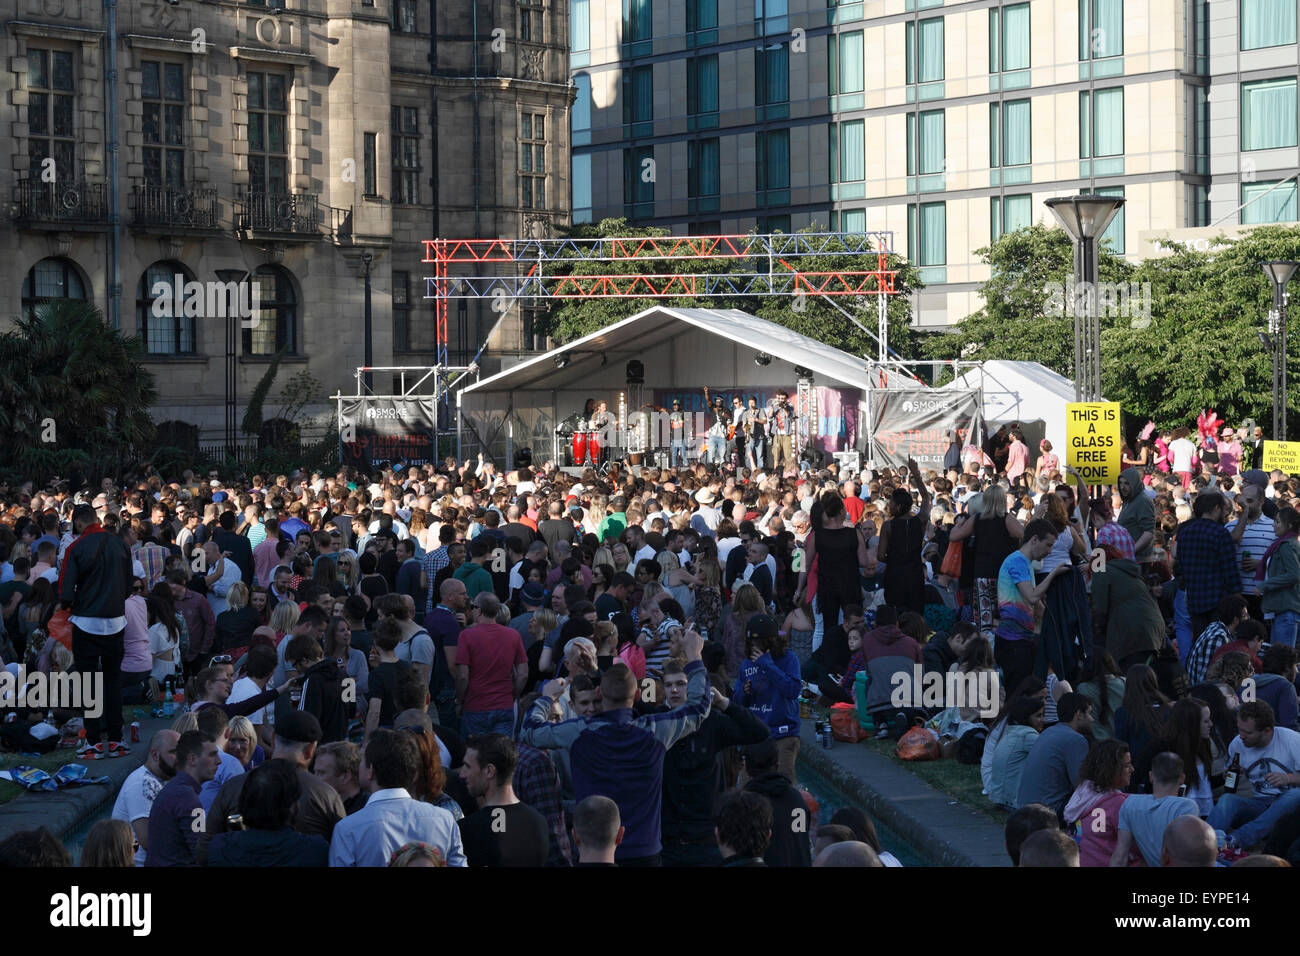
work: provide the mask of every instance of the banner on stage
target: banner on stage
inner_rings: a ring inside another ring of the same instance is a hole
[[[1300,442],[1264,441],[1263,446],[1262,468],[1267,471],[1278,470],[1288,475],[1300,475]]]
[[[910,456],[923,469],[941,470],[944,457],[950,443],[948,435],[953,430],[964,436],[972,434],[977,426],[980,412],[980,392],[976,390],[881,389],[872,391],[870,397],[872,426],[870,455],[875,467],[904,468]]]
[[[1109,402],[1068,403],[1066,407],[1067,464],[1075,469],[1088,485],[1112,485],[1117,483],[1122,467],[1121,408],[1119,403]]]
[[[435,461],[436,410],[434,398],[392,398],[366,396],[357,398],[341,398],[339,407],[343,465],[364,469],[398,464],[419,466]]]

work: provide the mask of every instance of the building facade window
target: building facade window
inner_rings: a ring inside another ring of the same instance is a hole
[[[1101,244],[1107,243],[1111,252],[1117,255],[1123,255],[1125,251],[1125,207],[1121,206],[1110,224],[1101,237]],[[1095,195],[1123,198],[1125,193],[1124,186],[1096,188],[1092,191]]]
[[[1010,72],[1028,69],[1030,65],[1030,7],[1029,2],[990,8],[990,73]]]
[[[784,204],[788,202],[788,192],[790,184],[790,138],[788,129],[761,132],[757,133],[757,184],[760,192],[768,192],[777,191],[786,197],[770,196],[766,200],[772,204]]]
[[[717,19],[717,0],[687,0],[686,9],[686,28],[688,33],[716,29],[718,24]]]
[[[1249,183],[1241,183],[1241,224],[1247,225],[1283,222],[1294,222],[1298,219],[1297,202],[1297,184],[1294,179],[1279,186],[1277,181]]]
[[[183,64],[178,63],[146,60],[141,63],[142,83],[141,87],[144,177],[148,185],[183,188],[185,181],[185,143],[184,130],[186,99]]]
[[[590,51],[590,0],[570,0],[570,49],[572,53],[585,53]]]
[[[655,184],[656,173],[652,146],[623,149],[624,167],[624,199],[626,217],[630,219],[654,216]]]
[[[401,352],[412,351],[411,339],[410,272],[394,270],[391,275],[392,287],[391,297],[392,301],[393,330],[394,351]]]
[[[830,92],[835,95],[862,93],[864,89],[864,70],[863,53],[864,49],[863,30],[829,36],[828,44]]]
[[[64,300],[86,301],[87,297],[85,284],[76,266],[67,259],[57,258],[47,258],[36,263],[29,271],[24,280],[21,292],[21,304],[24,315],[29,318],[33,317],[37,306],[49,302]]]
[[[647,55],[652,52],[653,26],[653,0],[623,0],[622,10],[623,18],[622,39],[625,56],[636,56]]]
[[[288,139],[287,76],[275,73],[249,72],[247,76],[248,86],[248,130],[250,189],[253,193],[288,194]]]
[[[944,19],[941,17],[918,21],[911,21],[906,24],[906,80],[907,84],[937,82],[944,80]]]
[[[716,54],[691,57],[687,62],[687,112],[693,128],[717,127],[718,101],[718,58]]]
[[[540,44],[545,42],[544,38],[543,5],[542,0],[519,0],[519,38],[521,42]]]
[[[396,33],[412,34],[416,32],[416,0],[393,0],[393,28]]]
[[[688,199],[691,213],[718,211],[720,202],[720,141],[717,137],[688,142]]]
[[[546,177],[547,171],[545,131],[546,121],[544,114],[524,112],[520,118],[519,156],[520,204],[525,209],[546,209]]]
[[[755,104],[759,111],[759,120],[782,119],[789,116],[789,44],[782,43],[756,49],[754,62],[755,90]]]
[[[922,267],[937,267],[946,265],[946,204],[942,202],[914,204],[908,205],[908,254],[911,261]]]
[[[162,261],[149,266],[142,275],[137,288],[137,329],[147,353],[154,355],[176,355],[193,354],[196,350],[195,317],[186,315],[183,307],[178,316],[174,307],[177,301],[184,302],[184,283],[193,280],[192,274],[180,262]]]
[[[243,351],[246,356],[270,357],[283,350],[290,355],[299,354],[297,333],[298,319],[298,303],[293,283],[287,271],[278,266],[267,264],[258,268],[252,278],[259,290],[259,307],[255,322],[249,322],[251,327],[243,330]]]
[[[591,155],[587,153],[572,153],[571,158],[571,178],[573,217],[573,223],[590,223],[592,219],[592,200]]]
[[[369,197],[378,197],[377,170],[377,134],[367,131],[363,136],[363,164],[364,196]]]
[[[943,174],[946,166],[945,110],[931,110],[907,114],[907,163],[909,176]]]
[[[991,196],[991,241],[997,241],[1001,235],[1032,225],[1032,195],[1027,195]]]
[[[1079,0],[1079,57],[1081,61],[1121,56],[1123,52],[1123,23],[1124,17],[1123,0]]]
[[[865,124],[863,120],[853,120],[830,125],[831,145],[830,153],[831,165],[831,183],[836,184],[865,182]]]
[[[1187,227],[1204,227],[1210,224],[1210,212],[1209,189],[1208,185],[1194,184],[1187,184]]]
[[[418,204],[420,200],[419,175],[421,168],[420,162],[419,115],[418,109],[414,107],[395,106],[391,108],[390,131],[392,147],[392,184],[393,202],[397,204]]]
[[[1297,40],[1297,4],[1292,0],[1240,0],[1239,12],[1240,20],[1240,47],[1243,51],[1267,47],[1296,44]]]
[[[27,58],[29,174],[33,180],[41,181],[45,159],[54,159],[55,182],[66,183],[77,180],[76,162],[75,101],[76,88],[73,55],[69,50],[28,48]]]
[[[1030,99],[990,103],[990,164],[993,168],[1029,165],[1032,161],[1031,140],[1032,128]]]
[[[1297,146],[1297,79],[1289,78],[1241,84],[1241,151],[1293,147]]]
[[[1080,92],[1080,158],[1122,156],[1124,151],[1124,99],[1122,87]]]
[[[648,136],[653,134],[654,107],[653,66],[646,66],[629,68],[623,72],[623,120],[625,127],[625,136],[630,137]]]

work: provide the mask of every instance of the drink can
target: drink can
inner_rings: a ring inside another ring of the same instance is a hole
[[[139,721],[133,721],[130,725],[131,736],[130,737],[131,742],[136,743],[140,743],[140,725]]]

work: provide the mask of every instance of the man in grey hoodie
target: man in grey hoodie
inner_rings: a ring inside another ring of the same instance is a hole
[[[1140,470],[1133,466],[1121,472],[1116,486],[1124,503],[1116,522],[1128,532],[1133,541],[1136,562],[1140,565],[1152,561],[1152,543],[1155,526],[1154,507],[1151,499],[1147,497]]]

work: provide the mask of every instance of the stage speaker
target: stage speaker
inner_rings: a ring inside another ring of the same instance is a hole
[[[627,384],[644,384],[644,366],[642,362],[638,360],[630,360],[626,365],[626,380]]]

